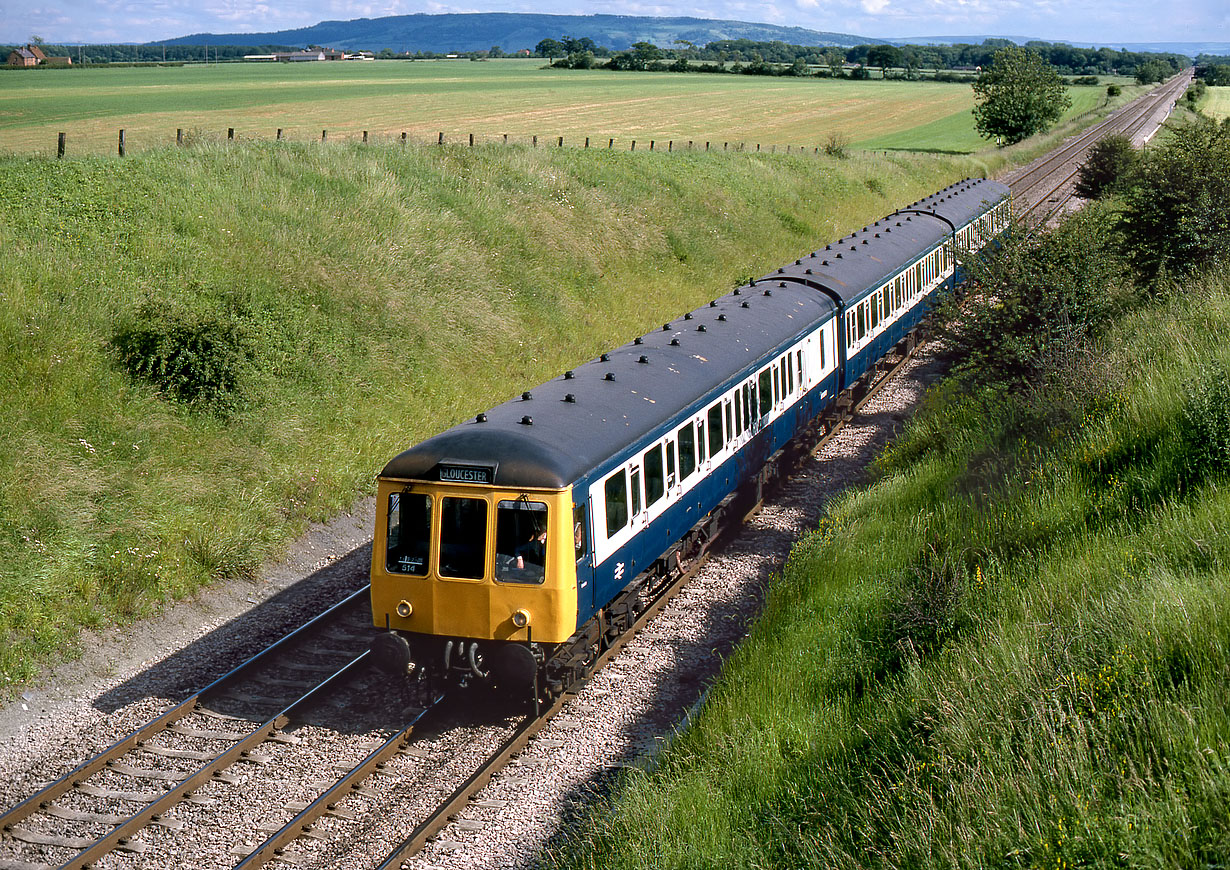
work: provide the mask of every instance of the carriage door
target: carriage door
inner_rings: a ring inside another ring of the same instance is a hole
[[[593,547],[590,535],[593,527],[589,498],[584,502],[574,503],[573,516],[573,530],[574,552],[576,563],[576,578],[579,603],[588,603],[591,609],[597,607],[593,559]]]

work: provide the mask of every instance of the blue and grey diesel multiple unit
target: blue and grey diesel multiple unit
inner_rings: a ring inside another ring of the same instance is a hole
[[[391,670],[431,679],[486,680],[542,698],[561,690],[591,662],[608,636],[633,618],[641,593],[700,550],[713,512],[758,475],[766,462],[917,325],[938,293],[955,282],[959,254],[976,252],[1010,225],[1009,189],[991,180],[965,180],[897,212],[451,429],[410,448],[389,462],[380,475],[371,575],[376,657]]]

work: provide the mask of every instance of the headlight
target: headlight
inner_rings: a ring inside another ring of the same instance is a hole
[[[515,612],[512,616],[512,621],[515,627],[520,628],[524,628],[529,625],[531,620],[529,610],[521,609]]]
[[[403,599],[396,606],[396,613],[403,618],[407,618],[411,616],[413,612],[413,608],[410,602]]]

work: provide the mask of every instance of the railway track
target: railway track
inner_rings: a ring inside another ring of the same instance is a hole
[[[1063,212],[1074,195],[1075,178],[1091,146],[1105,136],[1118,133],[1130,137],[1138,145],[1142,144],[1165,118],[1191,82],[1195,69],[1188,68],[1157,88],[1112,113],[1107,119],[1065,142],[1058,148],[1023,168],[1010,173],[1002,179],[1012,189],[1015,205],[1014,218],[1039,225],[1044,224],[1054,216]]]
[[[141,854],[148,846],[138,836],[152,825],[179,831],[183,824],[165,815],[180,803],[209,803],[197,794],[208,782],[238,782],[231,769],[238,765],[261,765],[266,759],[258,750],[270,742],[295,743],[285,729],[336,688],[350,683],[366,663],[367,591],[364,587],[288,634],[210,684],[0,815],[0,867],[12,870],[88,868],[113,851]]]

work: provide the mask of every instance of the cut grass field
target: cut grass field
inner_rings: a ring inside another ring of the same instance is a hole
[[[1230,118],[1230,87],[1209,87],[1199,109],[1205,114],[1216,119]]]
[[[677,154],[490,147],[246,143],[153,149],[131,158],[0,158],[0,251],[0,393],[6,397],[0,424],[0,683],[14,685],[71,652],[81,626],[104,626],[149,614],[168,598],[189,595],[220,578],[253,577],[303,526],[350,506],[394,453],[829,240],[985,166],[964,158],[838,158],[755,154]]]
[[[740,143],[815,148],[835,137],[857,147],[972,153],[985,146],[971,127],[972,90],[965,84],[775,78],[754,76],[554,70],[535,60],[200,65],[184,67],[0,71],[0,154],[54,153],[59,131],[67,134],[69,154],[114,154],[121,127],[130,153],[174,142],[177,127],[196,139],[222,139],[231,127],[238,138],[272,139],[279,127],[290,140],[317,141],[326,129],[331,139],[392,138],[404,131],[417,141],[433,141],[441,131],[454,140],[474,133],[477,142],[515,141],[554,144],[561,135],[570,146],[591,138],[593,144],[628,149],[632,140],[684,143]],[[1103,88],[1072,88],[1075,115],[1106,94]]]

